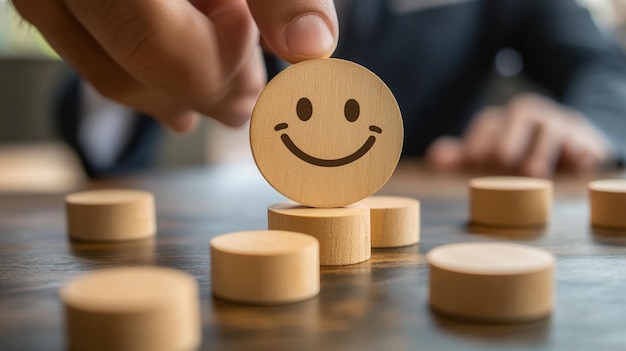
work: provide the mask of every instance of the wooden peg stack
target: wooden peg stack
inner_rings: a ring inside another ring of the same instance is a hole
[[[259,98],[253,112],[250,128],[250,141],[255,162],[266,180],[278,191],[293,201],[273,205],[268,208],[268,231],[229,234],[212,240],[213,295],[229,300],[250,303],[282,303],[310,297],[313,289],[298,290],[295,285],[313,287],[315,278],[319,286],[319,268],[313,269],[298,262],[311,262],[291,244],[290,236],[305,234],[315,241],[319,248],[317,265],[328,266],[356,264],[370,259],[373,237],[377,247],[391,247],[415,244],[419,239],[419,208],[416,200],[389,198],[359,202],[374,193],[388,180],[397,165],[402,147],[403,129],[400,111],[393,95],[384,83],[370,71],[354,63],[336,59],[320,59],[302,62],[286,69],[269,82]],[[224,249],[224,242],[236,242],[242,250]],[[246,284],[233,281],[234,276],[245,277]],[[274,242],[270,247],[259,248],[259,242]],[[282,265],[291,266],[288,273],[282,274]],[[280,235],[281,242],[269,238]],[[294,267],[300,267],[305,271],[296,271]],[[273,251],[279,247],[280,254]]]
[[[273,230],[286,230],[308,234],[316,238],[320,245],[320,264],[324,266],[332,266],[354,264],[368,260],[371,255],[370,214],[369,209],[361,207],[325,208],[312,208],[290,203],[282,203],[268,207],[268,229]]]

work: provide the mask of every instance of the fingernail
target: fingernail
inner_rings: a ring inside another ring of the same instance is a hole
[[[284,36],[287,47],[290,53],[294,56],[302,58],[315,58],[325,56],[329,56],[335,45],[335,40],[328,25],[319,15],[313,14],[306,14],[297,18],[286,27]]]

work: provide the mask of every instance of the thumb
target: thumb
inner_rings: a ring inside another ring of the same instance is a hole
[[[248,0],[248,6],[265,42],[273,52],[286,61],[294,63],[308,59],[330,56],[336,48],[338,36],[338,22],[333,0]]]

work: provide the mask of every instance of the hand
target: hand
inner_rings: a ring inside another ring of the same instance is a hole
[[[472,121],[461,139],[446,137],[442,137],[434,141],[429,148],[426,157],[429,163],[439,168],[456,168],[461,166],[490,167],[537,177],[550,177],[557,167],[581,172],[599,168],[609,163],[614,155],[610,143],[605,136],[577,112],[567,107],[535,94],[525,94],[514,99],[504,107],[488,107],[479,112]]]
[[[333,0],[302,0],[292,1],[268,0],[199,0],[13,0],[15,6],[22,16],[38,28],[54,49],[102,94],[152,116],[179,132],[192,129],[199,112],[232,126],[242,125],[248,120],[257,97],[265,83],[266,77],[259,44],[258,26],[266,45],[282,58],[290,62],[330,55],[336,47],[338,26]]]

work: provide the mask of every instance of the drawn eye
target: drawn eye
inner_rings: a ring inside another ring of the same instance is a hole
[[[312,114],[312,105],[311,101],[307,98],[301,98],[297,103],[296,110],[298,118],[303,121],[307,121],[311,118]]]
[[[350,122],[354,122],[359,118],[360,112],[360,107],[358,103],[355,99],[350,99],[346,101],[344,108],[344,115],[346,119]]]

